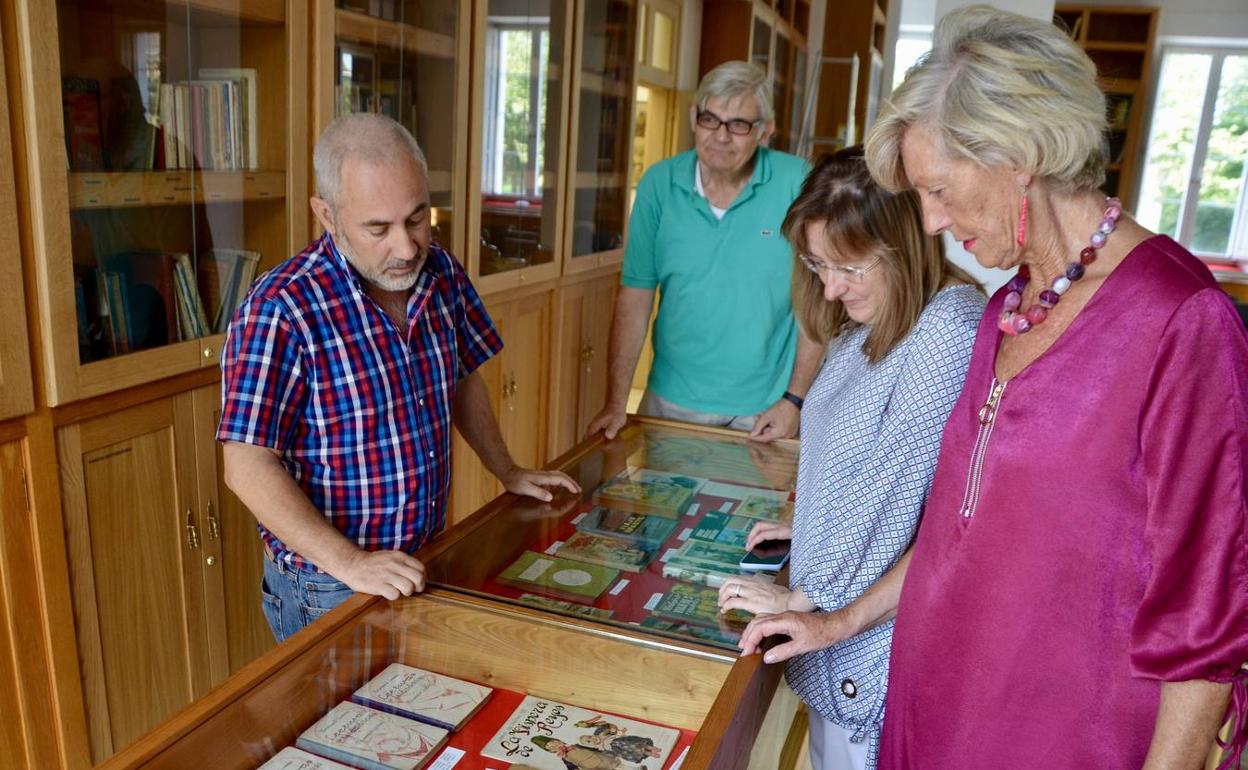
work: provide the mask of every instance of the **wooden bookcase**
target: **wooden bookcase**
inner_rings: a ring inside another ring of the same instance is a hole
[[[838,60],[820,63],[818,106],[815,121],[813,153],[816,157],[862,141],[875,116],[881,89],[885,87],[881,82],[883,63],[886,51],[890,12],[894,12],[895,0],[848,0],[829,7],[824,24],[822,57]],[[856,55],[858,60],[857,77],[853,79],[849,59]]]
[[[12,234],[11,245],[0,254],[0,421],[30,412],[34,407],[30,365],[30,353],[25,303],[22,288],[21,249],[12,247],[18,233],[17,204],[13,173],[0,174],[0,231]],[[10,120],[7,95],[0,89],[0,162],[13,169],[14,157],[9,126]],[[5,63],[0,57],[0,85],[5,81]],[[5,48],[6,40],[0,32],[0,51]]]
[[[1109,125],[1105,143],[1107,179],[1104,188],[1105,194],[1119,197],[1128,209],[1134,209],[1142,166],[1146,128],[1142,122],[1151,90],[1152,64],[1158,13],[1156,8],[1143,6],[1133,7],[1057,4],[1054,13],[1054,22],[1066,30],[1097,65],[1099,83],[1106,94]]]

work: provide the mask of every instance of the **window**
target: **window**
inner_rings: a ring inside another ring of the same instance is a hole
[[[544,165],[540,139],[545,133],[547,63],[549,40],[549,22],[534,24],[530,18],[523,23],[509,23],[491,19],[486,36],[487,79],[484,189],[492,194],[540,198]]]
[[[1248,198],[1245,194],[1245,159],[1248,154],[1248,49],[1171,47],[1164,50],[1159,88],[1154,111],[1138,213],[1139,222],[1157,232],[1168,234],[1200,256],[1210,258],[1248,258]]]

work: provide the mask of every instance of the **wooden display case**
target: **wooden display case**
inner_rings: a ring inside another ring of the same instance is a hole
[[[0,257],[0,421],[30,412],[34,405],[31,377],[26,312],[23,294],[20,241],[15,236]],[[17,235],[18,231],[15,187],[12,173],[0,175],[0,230]],[[5,91],[0,88],[0,162],[12,167],[14,159],[10,137],[8,100]],[[5,82],[5,63],[0,59],[0,83]],[[0,33],[0,49],[5,47],[5,38]]]
[[[814,121],[813,155],[818,156],[863,141],[876,113],[876,107],[882,91],[886,95],[890,89],[881,79],[886,49],[892,43],[888,39],[889,16],[897,12],[894,0],[851,0],[828,8],[824,23],[822,60],[820,66],[818,105]],[[856,71],[849,63],[855,55],[858,63]]]
[[[1106,182],[1102,189],[1107,195],[1119,197],[1128,210],[1134,210],[1142,167],[1142,153],[1146,132],[1142,122],[1151,90],[1149,86],[1153,71],[1152,62],[1158,10],[1148,6],[1128,7],[1058,4],[1054,12],[1054,22],[1068,32],[1097,66],[1099,83],[1107,98],[1108,129],[1104,144],[1106,159]]]
[[[659,546],[645,548],[652,553],[639,571],[620,571],[593,597],[586,597],[556,611],[579,620],[592,613],[594,622],[618,630],[632,630],[644,623],[648,633],[678,639],[689,645],[705,645],[727,651],[734,650],[740,626],[703,623],[670,629],[653,614],[654,607],[674,585],[691,585],[664,576],[664,564],[712,511],[739,516],[752,496],[772,500],[783,510],[791,499],[797,468],[797,444],[789,440],[761,446],[738,432],[634,417],[611,442],[597,436],[583,442],[549,465],[566,473],[580,484],[582,495],[560,494],[550,504],[506,494],[496,499],[429,546],[424,555],[429,582],[443,587],[527,609],[535,602],[524,595],[567,599],[558,591],[532,586],[523,589],[499,576],[527,552],[555,554],[559,546],[578,531],[577,523],[594,508],[593,493],[607,479],[642,469],[680,475],[699,485],[693,504],[675,520]]]
[[[212,767],[216,770],[250,770],[296,739],[299,733],[391,662],[399,662],[500,688],[656,722],[698,733],[682,765],[685,770],[733,770],[747,767],[752,746],[779,679],[779,667],[763,667],[760,656],[745,658],[687,648],[623,629],[605,631],[541,613],[517,610],[435,589],[421,596],[390,602],[374,597],[355,597],[102,765],[103,769]],[[482,762],[470,753],[455,766],[463,769],[503,767],[501,761]]]
[[[111,4],[74,0],[51,3],[18,1],[16,50],[28,202],[49,405],[54,406],[218,364],[224,324],[252,278],[287,257],[306,231],[306,133],[297,95],[305,90],[306,33],[302,14],[286,19],[286,3],[274,0],[237,5],[205,0],[178,2],[148,0]]]

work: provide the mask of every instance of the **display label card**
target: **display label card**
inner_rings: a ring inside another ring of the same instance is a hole
[[[609,592],[610,594],[619,596],[629,584],[631,582],[627,579],[623,579],[613,587]]]
[[[734,501],[725,501],[720,505],[719,510],[720,512],[727,513],[732,509],[734,505]]]
[[[663,593],[656,593],[645,603],[644,608],[648,611],[653,611],[662,599],[664,595]]]
[[[563,545],[563,541],[557,540],[550,545],[544,552],[548,555],[555,555],[559,548]]]
[[[583,512],[573,518],[572,522],[574,525],[578,524],[587,516],[589,512]]]
[[[691,747],[687,746],[668,770],[680,770]]]
[[[685,516],[696,516],[698,512],[699,508],[699,503],[691,503],[685,512]]]
[[[693,532],[693,528],[685,528],[677,538],[681,541],[685,541],[689,539]]]
[[[679,552],[679,548],[671,548],[666,550],[662,556],[660,557],[660,561],[665,563],[674,555]]]
[[[435,761],[426,768],[426,770],[450,770],[457,765],[466,752],[461,749],[453,747],[448,747],[443,752]],[[679,761],[683,762],[684,754],[682,754]],[[684,752],[687,753],[688,747]]]
[[[520,574],[520,579],[525,581],[532,582],[536,581],[554,562],[542,559],[535,559],[531,565]]]

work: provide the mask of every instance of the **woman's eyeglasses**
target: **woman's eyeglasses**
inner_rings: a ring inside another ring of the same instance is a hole
[[[747,135],[763,122],[762,117],[753,121],[737,118],[725,120],[707,110],[698,110],[696,120],[698,126],[709,131],[717,131],[721,125],[725,126],[730,134],[737,135]]]
[[[859,267],[850,265],[830,264],[819,261],[807,254],[799,254],[799,259],[808,270],[822,278],[826,275],[835,276],[852,283],[863,283],[869,271],[876,267],[882,259],[881,255],[864,267]]]

